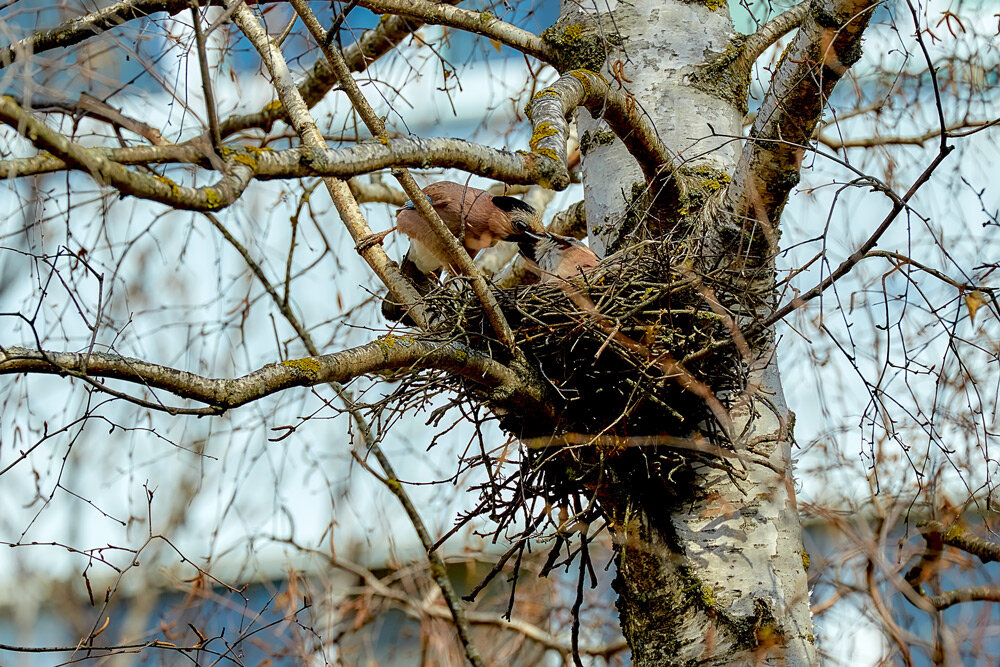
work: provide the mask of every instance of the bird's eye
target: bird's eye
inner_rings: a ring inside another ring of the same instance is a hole
[[[528,231],[528,226],[527,222],[521,219],[516,219],[512,221],[513,228],[518,232],[523,232]]]

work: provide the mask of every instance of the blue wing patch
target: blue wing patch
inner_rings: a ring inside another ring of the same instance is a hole
[[[408,209],[415,210],[415,205],[410,199],[402,205],[401,209]],[[432,206],[436,205],[434,201],[429,195],[425,194],[425,197]]]

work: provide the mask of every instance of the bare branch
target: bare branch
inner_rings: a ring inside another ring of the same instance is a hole
[[[869,148],[877,146],[896,145],[903,145],[924,146],[928,141],[941,138],[941,132],[938,127],[918,135],[902,136],[898,135],[876,136],[848,139],[833,137],[820,133],[817,138],[820,143],[834,150],[840,150],[850,148]],[[972,129],[983,130],[1000,124],[1000,118],[989,121],[964,121],[949,125],[946,133],[947,137],[965,136],[959,131]]]
[[[143,122],[125,115],[119,110],[83,91],[76,102],[55,96],[41,96],[37,94],[32,95],[27,99],[19,94],[9,93],[10,97],[22,108],[40,111],[65,113],[76,118],[87,116],[126,130],[144,138],[158,147],[166,144],[159,130]]]
[[[412,35],[423,25],[419,22],[405,17],[387,16],[374,28],[364,32],[356,42],[344,50],[344,56],[351,72],[362,72],[372,63],[391,51],[406,38]],[[316,61],[305,79],[298,86],[298,91],[306,105],[310,108],[319,102],[338,82],[325,56]],[[223,121],[221,128],[222,135],[227,136],[249,128],[261,128],[268,131],[275,121],[288,119],[281,104],[269,104],[256,113],[231,117]],[[446,4],[452,4],[458,0],[446,0]]]
[[[763,221],[775,226],[791,189],[798,181],[802,157],[825,108],[834,86],[861,55],[861,39],[877,0],[826,0],[812,3],[810,12],[776,70],[726,194],[727,208],[750,224]]]
[[[300,551],[304,551],[324,559],[333,567],[347,571],[361,579],[376,595],[399,604],[406,612],[418,618],[425,615],[444,620],[451,620],[450,612],[446,607],[439,604],[417,603],[408,595],[387,585],[384,580],[369,569],[357,563],[339,556],[332,556],[330,552],[313,549],[296,543],[288,538],[275,541],[290,544]],[[571,646],[534,624],[519,618],[508,619],[491,613],[471,611],[466,614],[470,625],[491,626],[521,634],[528,639],[567,656],[572,650]],[[609,657],[627,649],[628,645],[624,639],[618,639],[605,644],[590,646],[581,646],[579,650],[581,654]]]
[[[514,348],[514,336],[496,300],[479,268],[423,195],[419,187],[406,169],[394,168],[392,173],[420,214],[428,223],[445,249],[454,265],[465,275],[471,279],[471,285],[500,341],[509,348]],[[368,128],[382,143],[390,143],[384,123],[367,101],[352,77],[340,52],[330,47],[325,33],[305,0],[292,0],[292,4],[331,64],[342,88]]]
[[[36,53],[77,44],[130,21],[146,18],[156,13],[165,12],[174,15],[189,7],[189,0],[123,0],[105,8],[63,23],[51,29],[40,31],[0,50],[0,69]],[[364,32],[358,40],[345,50],[345,58],[351,71],[362,71],[420,28],[422,24],[409,18],[390,16],[373,29]],[[225,137],[250,128],[270,129],[275,121],[287,119],[281,104],[269,104],[256,113],[228,117],[220,126],[220,135]],[[316,63],[306,78],[299,86],[300,93],[310,108],[324,98],[336,82],[325,60],[321,58]],[[222,0],[207,0],[202,4],[221,6],[227,4]],[[277,0],[259,0],[254,4],[266,4]]]
[[[766,23],[755,32],[747,37],[743,43],[739,57],[734,62],[733,67],[738,71],[745,71],[749,73],[750,69],[763,52],[785,35],[799,26],[809,11],[811,0],[802,0],[802,1]]]
[[[189,0],[123,0],[86,15],[69,20],[51,29],[39,31],[0,50],[0,68],[4,68],[17,61],[38,53],[62,47],[72,46],[130,21],[147,18],[152,14],[164,12],[174,15],[189,7]],[[215,0],[212,4],[221,5],[220,0]]]
[[[1000,561],[1000,545],[969,534],[957,525],[946,526],[939,521],[932,520],[917,525],[927,545],[918,563],[912,567],[906,575],[905,580],[920,597],[915,600],[929,604],[938,611],[963,602],[980,601],[1000,602],[1000,587],[985,585],[952,590],[930,595],[926,594],[921,586],[938,568],[946,545],[977,556],[983,564]]]
[[[893,200],[892,207],[880,224],[865,241],[828,275],[812,288],[796,297],[763,320],[754,325],[754,329],[763,329],[772,325],[803,305],[822,294],[837,281],[850,272],[857,263],[866,257],[875,247],[882,236],[897,217],[907,206],[909,201],[918,190],[929,180],[931,175],[951,152],[953,147],[949,147],[939,153],[918,177],[902,197],[898,196],[882,183],[875,186]]]
[[[441,343],[390,335],[360,346],[330,354],[274,363],[238,378],[211,378],[138,359],[100,352],[82,353],[35,350],[21,347],[0,347],[0,375],[23,373],[67,375],[78,377],[116,379],[166,391],[179,397],[195,400],[226,411],[292,387],[308,387],[331,382],[344,383],[362,375],[401,369],[413,370],[432,369],[450,372],[482,385],[523,398],[534,394],[530,387],[511,370],[488,356],[456,343]]]
[[[511,47],[527,55],[550,64],[555,64],[555,56],[539,36],[498,19],[495,15],[488,11],[479,12],[423,0],[359,0],[358,4],[378,13],[410,17],[428,24],[448,26],[479,34]]]
[[[546,181],[548,177],[547,161],[534,154],[522,152],[513,153],[457,139],[405,137],[391,139],[388,145],[373,140],[341,148],[295,148],[278,151],[248,147],[224,147],[224,155],[252,168],[255,177],[262,180],[300,178],[310,176],[328,176],[345,179],[393,167],[436,168],[458,169],[484,177],[516,184],[531,184]],[[174,145],[119,148],[87,148],[90,152],[122,165],[140,165],[178,163],[196,164],[205,168],[212,168],[202,143],[187,142]],[[78,167],[51,154],[0,161],[0,178],[30,176]]]
[[[209,187],[194,188],[179,185],[169,179],[129,170],[120,164],[107,159],[102,153],[85,147],[70,140],[33,117],[6,95],[0,98],[0,120],[15,129],[39,148],[49,151],[65,163],[85,170],[100,183],[112,186],[124,195],[131,195],[160,202],[178,208],[192,210],[217,210],[227,207],[239,198],[254,174],[250,166],[231,160],[226,162],[226,171],[217,183]]]
[[[409,199],[405,193],[379,181],[363,181],[359,178],[355,177],[348,180],[348,184],[355,199],[360,203],[384,203],[396,206],[403,206]]]
[[[249,9],[238,1],[230,4],[235,22],[257,50],[272,77],[277,94],[304,146],[308,149],[326,149],[326,144],[309,112],[308,107],[295,84],[280,49]],[[430,320],[417,292],[400,273],[397,266],[390,260],[381,246],[377,244],[358,245],[359,252],[397,301],[409,307],[411,315],[418,324],[425,327]],[[372,236],[372,232],[349,188],[345,181],[325,176],[324,183],[341,217],[357,245]]]
[[[211,144],[217,155],[221,152],[222,142],[216,104],[211,81],[211,74],[207,54],[205,40],[201,25],[201,17],[198,0],[189,0],[196,42],[200,71],[208,121]]]
[[[956,280],[937,270],[900,253],[892,251],[873,250],[865,254],[864,258],[882,257],[888,259],[897,267],[909,265],[934,277],[962,291],[970,291],[977,290],[993,294],[995,290],[991,287]]]
[[[947,591],[939,594],[925,595],[925,599],[939,611],[959,603],[977,601],[1000,602],[1000,586],[981,585],[977,586]]]

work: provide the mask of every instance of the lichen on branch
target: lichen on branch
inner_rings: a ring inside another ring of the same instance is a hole
[[[570,182],[567,165],[567,139],[569,135],[569,116],[579,107],[585,107],[596,117],[601,117],[622,141],[640,165],[648,182],[668,186],[674,165],[670,152],[660,139],[654,126],[638,107],[634,99],[613,89],[602,75],[589,70],[574,70],[564,75],[550,86],[538,92],[527,106],[528,115],[532,123],[531,150],[549,162],[550,181],[557,190]]]
[[[87,172],[100,183],[113,187],[123,195],[130,195],[163,203],[178,209],[208,211],[220,210],[230,205],[240,197],[253,175],[253,168],[237,160],[224,160],[224,169],[220,179],[212,186],[196,188],[180,185],[168,178],[130,170],[121,164],[108,159],[102,152],[82,146],[44,124],[22,108],[9,96],[1,96],[0,101],[0,121],[13,128],[39,148],[47,151],[64,164]]]
[[[162,390],[181,398],[195,400],[217,409],[219,413],[242,406],[272,394],[294,387],[309,387],[332,382],[344,383],[363,375],[396,370],[416,371],[426,369],[442,370],[513,397],[514,402],[530,403],[539,400],[539,394],[510,369],[486,355],[456,343],[441,343],[403,336],[388,335],[363,345],[326,355],[273,363],[238,378],[211,378],[139,359],[102,352],[58,352],[15,347],[0,347],[0,375],[21,373],[59,375],[120,380],[153,390]]]

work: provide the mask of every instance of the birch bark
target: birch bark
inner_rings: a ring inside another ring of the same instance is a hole
[[[673,490],[651,488],[623,490],[613,502],[613,528],[619,551],[616,585],[621,623],[636,665],[701,664],[816,664],[803,548],[791,470],[789,416],[772,350],[758,349],[744,355],[751,391],[728,397],[736,448],[747,453],[746,480],[735,480],[719,469],[691,466],[689,487],[680,499]],[[725,2],[661,0],[631,3],[611,1],[599,3],[564,2],[562,15],[548,38],[557,42],[569,35],[596,35],[608,50],[602,73],[650,119],[681,173],[733,173],[740,155],[740,143],[729,138],[742,134],[746,87],[738,95],[697,84],[705,66],[738,44]],[[600,120],[581,109],[577,118],[584,154],[584,184],[590,243],[600,253],[614,242],[630,205],[646,182],[636,161]],[[713,255],[727,253],[719,246],[709,218],[706,251]],[[746,312],[736,319],[740,327],[748,325],[756,314]]]

